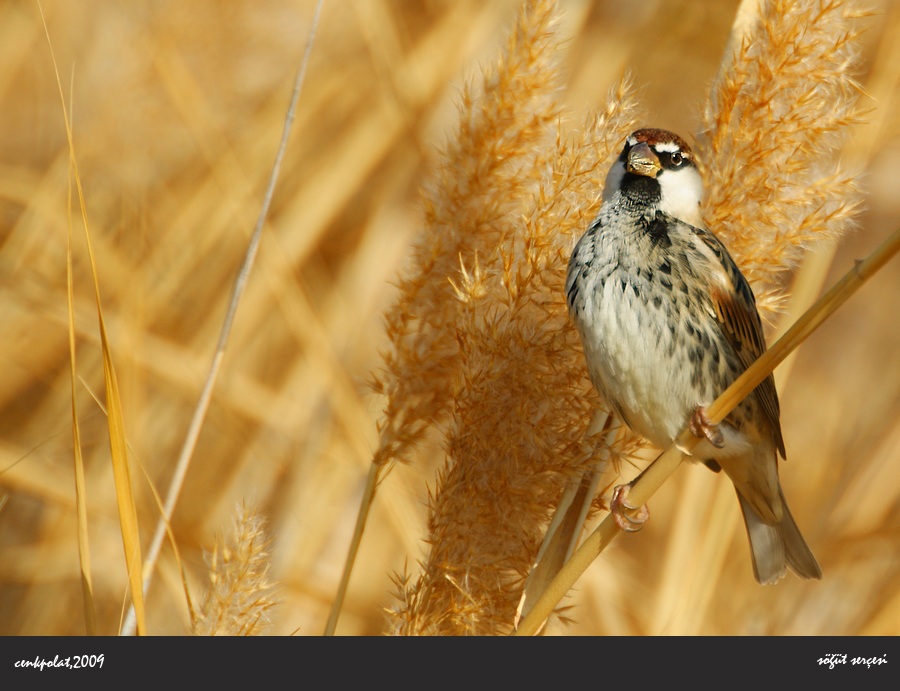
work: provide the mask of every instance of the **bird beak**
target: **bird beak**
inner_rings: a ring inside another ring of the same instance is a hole
[[[646,142],[640,142],[631,148],[628,155],[628,159],[626,163],[626,170],[630,173],[655,178],[657,174],[661,169],[661,165],[657,156]]]

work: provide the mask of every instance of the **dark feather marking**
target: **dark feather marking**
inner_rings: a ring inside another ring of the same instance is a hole
[[[668,216],[659,211],[654,219],[647,221],[645,218],[644,222],[646,231],[654,246],[664,248],[671,247],[672,243],[669,233],[669,224],[667,220]]]

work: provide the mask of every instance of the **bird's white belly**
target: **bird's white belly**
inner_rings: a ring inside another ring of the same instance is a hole
[[[684,356],[676,347],[670,325],[672,319],[661,309],[635,304],[642,299],[629,288],[623,292],[620,281],[608,279],[602,289],[593,292],[594,304],[585,314],[581,324],[586,357],[592,379],[607,399],[625,418],[630,427],[661,447],[670,443],[687,423],[689,414],[699,402],[692,400],[690,376],[692,368],[683,360]]]

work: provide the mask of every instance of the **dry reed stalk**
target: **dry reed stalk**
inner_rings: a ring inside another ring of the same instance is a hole
[[[69,231],[67,241],[67,288],[69,323],[69,343],[72,402],[73,459],[75,482],[75,495],[78,532],[79,563],[80,567],[85,626],[87,635],[96,635],[97,629],[91,566],[87,510],[87,498],[77,396],[77,376],[72,256],[72,232],[74,224],[71,218],[72,201],[70,184],[67,207],[69,211]]]
[[[320,0],[315,8],[305,49],[296,74],[289,104],[286,110],[285,121],[258,217],[240,268],[234,283],[213,356],[176,464],[167,493],[164,507],[148,550],[145,572],[142,577],[144,593],[148,590],[161,547],[174,511],[182,492],[186,475],[207,416],[213,393],[230,338],[237,310],[245,291],[255,261],[289,139],[315,36],[322,4]],[[130,610],[123,629],[129,635],[133,629],[134,610]]]
[[[76,157],[72,124],[64,95],[51,39],[42,7],[39,3],[43,27],[54,70],[67,139],[70,169],[69,201],[72,201],[72,183],[77,193],[78,206],[83,226],[96,306],[97,325],[101,348],[106,399],[107,426],[119,522],[132,605],[138,634],[146,634],[145,608],[141,584],[142,558],[138,517],[135,501],[126,438],[123,406],[102,306],[99,276],[92,242],[84,191]],[[79,477],[83,472],[79,433],[75,424],[75,442],[78,447],[74,460],[79,509],[79,543],[86,625],[92,633],[95,627],[93,588],[89,573],[84,572],[90,568],[86,530],[86,513],[84,486]],[[70,333],[75,331],[72,304],[71,256],[69,252],[67,267],[67,285]],[[70,352],[71,364],[74,369],[74,353]],[[74,402],[71,414],[77,413]],[[72,216],[69,212],[68,219],[71,225]],[[73,231],[70,224],[69,239]]]
[[[269,575],[270,566],[269,541],[262,517],[245,505],[239,505],[234,512],[232,534],[229,539],[218,542],[209,560],[209,587],[197,612],[197,619],[193,627],[195,635],[210,636],[214,635],[245,636],[263,634],[269,625],[270,610],[277,604],[272,595],[274,586]]]

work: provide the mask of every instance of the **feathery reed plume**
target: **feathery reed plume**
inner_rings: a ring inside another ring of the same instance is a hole
[[[518,167],[515,188],[499,187],[472,201],[488,210],[512,207],[519,222],[500,233],[495,225],[461,224],[457,230],[480,244],[480,251],[463,262],[453,283],[456,314],[449,324],[459,375],[452,392],[454,405],[445,435],[447,458],[430,497],[429,543],[432,549],[420,576],[412,586],[408,576],[396,579],[400,601],[392,613],[395,632],[405,634],[485,634],[509,632],[547,518],[565,482],[584,470],[585,464],[602,451],[595,439],[584,440],[593,410],[601,404],[586,378],[577,335],[568,323],[563,287],[571,245],[598,210],[605,168],[624,136],[634,127],[634,108],[629,84],[623,81],[611,94],[606,109],[573,136],[532,142],[533,155]],[[451,150],[439,181],[457,191],[459,176],[471,161]],[[471,153],[479,159],[506,158],[507,139],[482,139]],[[493,104],[465,99],[462,115],[464,123]],[[527,108],[532,98],[501,102],[503,109]],[[532,45],[532,52],[552,50],[555,42]],[[544,92],[548,85],[534,84]]]
[[[741,39],[733,41],[735,53],[723,57],[723,66],[704,113],[704,130],[698,137],[699,157],[704,164],[707,193],[704,218],[725,242],[755,290],[759,309],[771,311],[782,301],[785,274],[817,239],[839,236],[848,229],[861,201],[855,171],[844,171],[835,159],[851,125],[860,121],[856,103],[860,89],[853,76],[859,31],[849,20],[863,16],[844,0],[772,0],[758,4],[758,15],[746,17]]]
[[[444,165],[440,166],[424,198],[426,230],[414,250],[411,275],[399,279],[399,300],[386,314],[387,331],[393,347],[385,356],[385,371],[376,375],[373,388],[387,397],[379,445],[372,462],[381,465],[393,460],[409,460],[411,451],[432,424],[444,418],[452,400],[451,391],[457,374],[459,351],[453,328],[461,308],[448,279],[458,276],[460,257],[467,263],[492,252],[501,238],[512,233],[521,200],[531,191],[521,171],[527,169],[536,149],[535,144],[546,137],[548,125],[558,114],[552,96],[557,87],[552,62],[554,1],[541,0],[526,3],[509,40],[504,58],[483,79],[480,95],[470,84],[463,90],[458,132],[443,152]]]
[[[270,541],[264,528],[264,519],[253,510],[242,504],[237,507],[233,519],[233,531],[229,540],[217,544],[210,558],[209,587],[193,628],[196,635],[243,635],[260,635],[268,625],[269,610],[277,604],[272,598],[273,585],[269,577],[270,562],[268,548]]]
[[[477,266],[479,257],[493,256],[499,241],[513,233],[523,199],[533,192],[534,181],[522,173],[533,166],[539,142],[544,141],[559,110],[553,97],[558,87],[553,63],[555,2],[551,0],[528,0],[520,10],[515,28],[507,42],[505,53],[493,70],[486,70],[479,93],[470,85],[462,93],[458,131],[445,148],[443,161],[423,196],[426,228],[414,250],[410,275],[398,280],[399,296],[395,305],[385,313],[386,329],[392,348],[384,354],[385,369],[373,376],[372,389],[387,399],[379,426],[380,440],[375,452],[339,588],[326,628],[326,635],[334,632],[340,608],[377,482],[393,460],[410,461],[412,451],[430,429],[444,420],[460,384],[459,366],[460,350],[455,327],[464,306],[454,298],[454,280],[467,280],[465,265]]]

